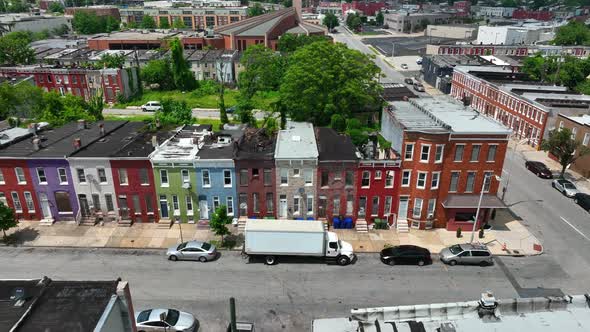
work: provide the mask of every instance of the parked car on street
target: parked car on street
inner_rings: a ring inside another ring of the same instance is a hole
[[[414,82],[412,78],[405,78],[404,81],[404,83],[411,85],[413,85]]]
[[[167,250],[167,254],[168,259],[173,261],[182,260],[197,260],[201,262],[205,262],[213,260],[217,257],[217,251],[215,246],[210,244],[206,242],[194,241],[190,241],[181,243],[177,246],[171,247]]]
[[[401,63],[401,68],[405,70],[409,69],[408,68],[408,65],[404,63],[402,65]]]
[[[544,178],[550,179],[553,178],[552,173],[549,169],[544,163],[537,161],[526,161],[525,164],[526,169],[530,171],[539,177]]]
[[[418,91],[419,92],[425,92],[425,89],[422,83],[416,81],[413,86],[414,90]]]
[[[145,112],[155,112],[161,110],[161,103],[157,101],[150,101],[145,104],[141,106],[142,111]]]
[[[481,244],[468,244],[458,244],[443,249],[440,253],[440,258],[442,262],[453,266],[457,264],[474,264],[484,266],[493,264],[492,254],[486,246]]]
[[[575,185],[571,182],[567,180],[563,179],[556,179],[552,181],[552,186],[563,194],[568,197],[573,197],[579,192]]]
[[[416,264],[420,266],[432,263],[430,251],[428,249],[416,246],[410,245],[401,245],[383,249],[380,254],[380,258],[383,263],[393,266],[393,265],[408,264]]]
[[[583,193],[578,193],[574,195],[574,202],[579,205],[587,211],[590,212],[590,195]]]
[[[423,59],[422,58],[418,58],[416,61],[417,64],[420,65],[422,64]]]
[[[235,113],[236,109],[237,109],[236,106],[232,106],[228,108],[227,107],[226,112],[227,114],[231,114]]]
[[[135,313],[136,326],[138,332],[150,332],[154,331],[163,332],[188,332],[197,331],[199,327],[199,322],[192,314],[172,309],[149,309]]]

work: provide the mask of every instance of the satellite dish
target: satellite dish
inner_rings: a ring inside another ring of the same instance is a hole
[[[189,189],[191,188],[191,184],[188,182],[186,182],[182,184],[182,188],[185,189]]]
[[[298,190],[299,194],[304,194],[305,193],[305,189],[303,188],[299,188]]]

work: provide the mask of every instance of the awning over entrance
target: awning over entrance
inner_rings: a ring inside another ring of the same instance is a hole
[[[448,196],[446,200],[442,204],[444,208],[477,208],[479,200],[480,195],[476,194],[470,195],[464,195],[454,194]],[[482,200],[481,204],[481,208],[508,208],[497,196],[488,194],[484,194]]]

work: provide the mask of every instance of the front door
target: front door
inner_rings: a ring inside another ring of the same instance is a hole
[[[200,218],[200,219],[205,220],[209,219],[209,213],[208,202],[205,200],[201,200],[200,202],[199,200]]]
[[[119,196],[119,201],[118,199],[120,214],[122,220],[128,220],[129,218],[129,210],[126,196]]]
[[[400,197],[399,202],[399,207],[398,211],[399,211],[398,219],[401,220],[407,220],[408,208],[409,197]]]
[[[161,195],[163,196],[160,196],[160,210],[161,218],[163,219],[165,219],[169,218],[169,214],[168,203],[165,195]]]
[[[51,218],[51,212],[47,195],[45,193],[41,193],[39,194],[41,207],[44,219],[47,218]]]
[[[87,198],[85,194],[78,194],[79,198],[81,213],[82,217],[84,217],[85,218],[90,216],[90,210]]]
[[[279,217],[282,218],[287,218],[287,200],[285,195],[281,195],[280,197],[279,206]]]

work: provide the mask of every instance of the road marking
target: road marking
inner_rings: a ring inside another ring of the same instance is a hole
[[[588,237],[582,232],[568,221],[564,218],[560,216],[561,220],[565,222],[567,224],[577,232],[581,235],[587,240],[590,241],[590,238]]]

